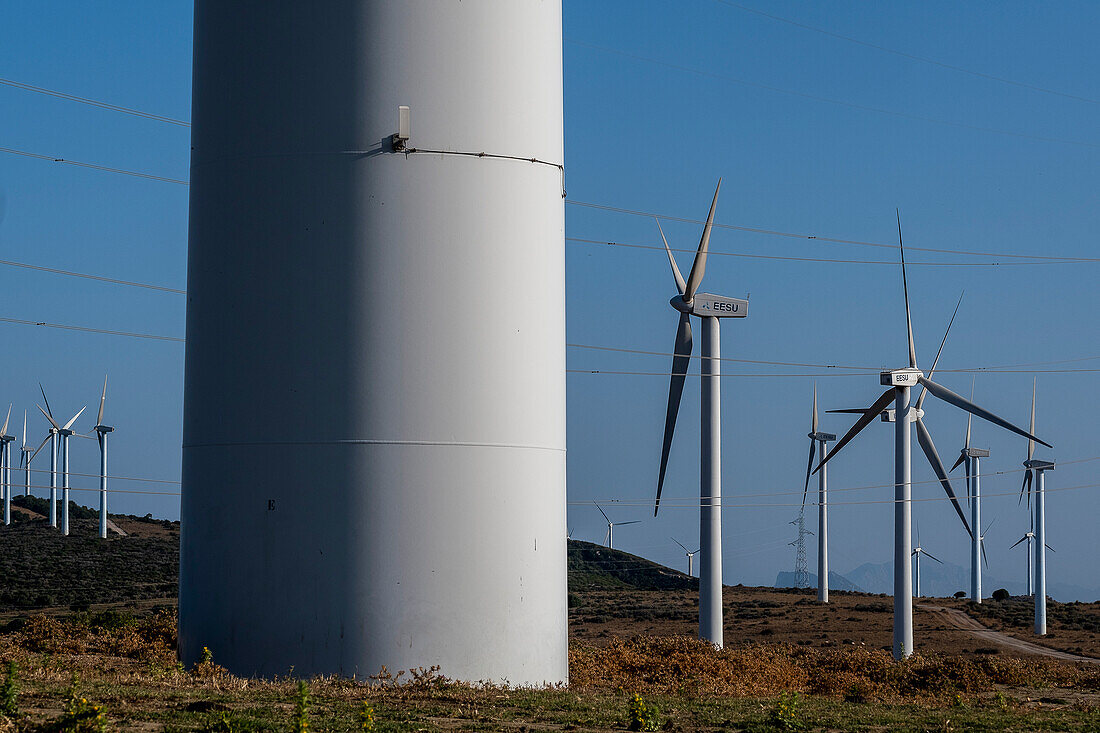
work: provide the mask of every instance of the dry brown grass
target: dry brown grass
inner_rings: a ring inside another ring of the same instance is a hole
[[[1082,690],[1100,691],[1100,670],[1043,660],[993,657],[977,658],[935,654],[915,655],[903,663],[896,663],[887,652],[860,648],[818,649],[783,644],[717,649],[692,637],[641,637],[617,639],[604,646],[574,645],[570,653],[571,688],[578,690],[618,688],[654,694],[681,694],[742,697],[767,697],[786,691],[887,700],[935,699],[956,694],[979,694],[993,691],[999,685],[1038,687],[1072,687]]]

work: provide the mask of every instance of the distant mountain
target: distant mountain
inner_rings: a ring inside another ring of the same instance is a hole
[[[833,571],[829,571],[829,586],[831,590],[838,590],[858,592],[863,592],[863,589],[858,586],[846,577]],[[774,588],[791,588],[796,587],[797,577],[796,572],[786,571],[778,573]],[[809,587],[817,589],[818,584],[818,577],[815,572],[809,574]]]
[[[698,580],[683,573],[634,555],[591,543],[575,540],[567,540],[567,551],[569,586],[570,590],[600,588],[672,589],[693,589],[698,587]]]
[[[921,562],[921,594],[926,597],[949,597],[960,591],[970,592],[970,568],[948,563],[941,565],[927,559]],[[876,564],[866,562],[845,575],[866,592],[893,594],[893,562]],[[1047,595],[1060,602],[1070,602],[1074,601],[1091,602],[1100,599],[1100,589],[1084,587],[1069,583],[1052,581],[1048,578]],[[1014,581],[983,575],[983,597],[990,597],[995,589],[1004,588],[1012,595],[1024,595],[1026,591],[1026,579],[1022,577]]]

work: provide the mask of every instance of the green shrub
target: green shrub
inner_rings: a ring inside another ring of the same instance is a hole
[[[108,726],[106,716],[102,706],[91,703],[84,697],[80,696],[78,675],[74,672],[68,689],[65,710],[57,725],[57,730],[67,733],[103,733],[108,730]]]
[[[803,724],[799,717],[799,711],[801,704],[801,696],[796,692],[791,693],[783,692],[772,709],[770,717],[770,721],[774,728],[785,731],[792,731],[802,728]]]
[[[295,697],[295,703],[293,725],[293,730],[297,733],[307,733],[310,729],[309,715],[310,699],[308,686],[304,680],[299,680]]]
[[[3,682],[0,686],[0,713],[9,718],[15,718],[19,717],[17,676],[18,668],[17,663],[13,660],[8,663],[5,677]]]
[[[364,731],[375,731],[375,720],[374,709],[368,703],[364,701],[361,706],[358,712],[357,719],[359,726],[359,730]]]

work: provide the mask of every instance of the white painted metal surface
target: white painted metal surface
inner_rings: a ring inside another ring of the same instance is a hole
[[[895,492],[894,514],[895,524],[894,561],[894,586],[893,655],[897,660],[910,656],[914,651],[912,592],[912,572],[910,556],[912,546],[911,529],[911,453],[910,426],[915,418],[910,409],[910,387],[904,386],[906,379],[895,380],[895,408],[898,419],[895,424]]]
[[[827,465],[823,465],[819,473],[819,498],[818,507],[819,521],[818,544],[818,589],[817,600],[822,603],[829,603],[828,532]],[[819,444],[822,457],[827,454],[827,441],[820,439]]]
[[[700,577],[699,636],[720,649],[723,645],[721,498],[721,459],[720,322],[718,318],[706,317],[701,319],[701,457],[700,468],[701,490],[700,513]]]
[[[972,535],[971,540],[971,599],[976,603],[981,603],[982,595],[981,564],[981,550],[983,538],[981,534],[981,512],[980,457],[975,456],[967,459],[965,468],[969,485],[968,490],[970,497],[972,513],[971,518]]]
[[[358,674],[438,664],[448,677],[530,684],[567,680],[565,502],[564,214],[561,172],[554,166],[515,160],[387,151],[403,104],[417,120],[408,148],[489,153],[563,162],[561,0],[438,0],[236,3],[196,1],[179,640],[183,662],[190,665],[208,645],[216,662],[240,674]]]
[[[1034,634],[1044,636],[1047,632],[1046,594],[1045,527],[1045,469],[1038,469],[1034,472],[1035,490],[1034,495],[1035,507],[1034,511],[1035,523],[1034,551],[1035,555],[1034,570],[1035,574],[1034,593]]]

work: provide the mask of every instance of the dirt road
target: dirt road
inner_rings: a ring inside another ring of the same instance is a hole
[[[928,604],[916,604],[917,608],[931,614],[950,627],[964,631],[981,640],[996,645],[1006,647],[1018,652],[1046,657],[1064,661],[1100,664],[1100,659],[1081,656],[1053,649],[1020,639],[986,627],[961,610]]]

